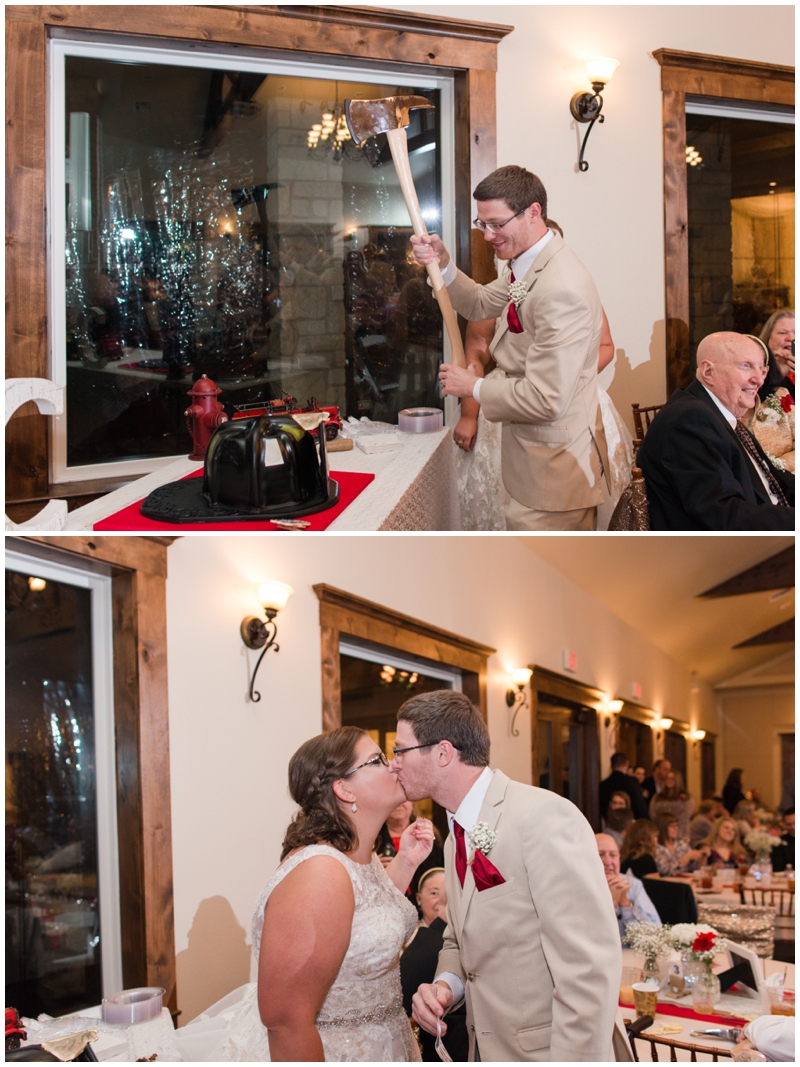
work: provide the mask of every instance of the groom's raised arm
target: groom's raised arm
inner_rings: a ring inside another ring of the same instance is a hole
[[[538,916],[541,944],[554,983],[550,1059],[554,1061],[602,1061],[610,1058],[621,971],[621,943],[613,906],[591,827],[575,804],[546,791],[536,818],[528,820],[524,836],[525,865],[531,892]]]

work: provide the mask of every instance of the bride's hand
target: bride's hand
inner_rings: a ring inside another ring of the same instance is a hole
[[[399,845],[398,856],[416,869],[424,859],[425,860],[432,850],[434,839],[433,826],[429,819],[423,818],[418,818],[409,825],[401,836]]]

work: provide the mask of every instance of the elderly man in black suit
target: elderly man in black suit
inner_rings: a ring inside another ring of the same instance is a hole
[[[737,531],[764,530],[794,530],[794,475],[773,466],[752,434],[738,421],[753,408],[764,376],[763,350],[754,338],[730,332],[710,334],[697,347],[697,378],[684,390],[676,390],[652,422],[638,454],[638,462],[644,474],[649,505],[651,530],[702,530]]]

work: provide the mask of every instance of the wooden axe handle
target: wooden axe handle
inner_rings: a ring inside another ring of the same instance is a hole
[[[388,141],[404,198],[415,235],[420,237],[428,233],[422,217],[409,162],[406,131],[404,127],[387,131]],[[438,263],[434,261],[426,266],[431,280],[433,291],[439,305],[450,342],[453,364],[460,367],[466,367],[465,355],[457,318],[444,283]]]

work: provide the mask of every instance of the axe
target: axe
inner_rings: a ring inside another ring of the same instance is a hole
[[[417,108],[434,106],[425,97],[411,95],[368,100],[344,100],[344,111],[348,128],[355,144],[360,145],[367,137],[386,132],[390,149],[414,232],[418,238],[428,233],[422,217],[409,163],[406,129],[410,122],[409,111]],[[439,304],[451,346],[453,364],[462,367],[467,366],[455,312],[444,284],[438,263],[434,261],[426,266],[435,296]]]

